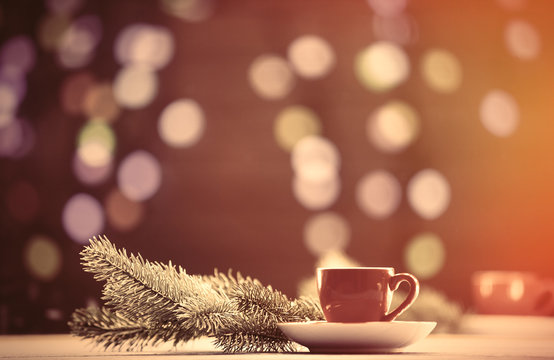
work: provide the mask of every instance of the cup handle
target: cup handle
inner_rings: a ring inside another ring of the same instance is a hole
[[[393,291],[397,290],[401,282],[405,281],[409,283],[410,287],[409,293],[404,301],[393,311],[383,317],[383,321],[391,321],[393,320],[402,313],[410,306],[411,306],[417,297],[419,293],[419,283],[417,279],[413,275],[406,273],[400,273],[392,276],[389,281],[389,288]]]
[[[546,289],[538,296],[534,306],[534,310],[537,315],[544,315],[542,316],[554,315],[554,281],[552,281],[547,283]]]

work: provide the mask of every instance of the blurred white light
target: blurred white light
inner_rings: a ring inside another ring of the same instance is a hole
[[[154,70],[160,69],[166,66],[172,58],[174,53],[174,41],[173,36],[169,30],[165,27],[146,24],[134,24],[128,26],[118,34],[115,44],[115,55],[120,64],[127,65],[137,64],[147,66]]]
[[[158,190],[161,184],[162,176],[160,162],[151,154],[142,150],[137,150],[124,158],[118,170],[117,179],[119,188],[124,195],[128,198],[135,201],[143,201],[148,199],[154,195]]]
[[[522,298],[525,292],[525,284],[522,278],[516,278],[514,280],[513,278],[509,287],[509,297],[514,301],[520,301]]]
[[[205,119],[203,111],[196,101],[189,99],[180,99],[169,104],[161,113],[158,124],[158,131],[160,136],[165,143],[174,147],[187,147],[196,144],[200,139],[204,132],[205,126]]]
[[[410,73],[410,65],[409,60],[403,49],[392,42],[380,41],[369,46],[363,50],[356,56],[355,63],[355,72],[359,81],[367,88],[372,91],[381,92],[389,90],[405,81],[408,77]]]
[[[251,86],[256,94],[264,99],[273,100],[277,100],[282,98],[289,94],[295,83],[295,77],[288,64],[281,56],[267,54],[260,56],[254,60],[249,69],[248,78]]]
[[[541,39],[539,33],[533,25],[523,20],[512,20],[507,26],[505,30],[504,37],[507,48],[512,55],[522,60],[533,60],[539,55],[541,48]]]
[[[293,68],[299,76],[311,79],[321,78],[329,73],[335,63],[335,54],[329,43],[321,37],[313,35],[304,35],[294,40],[290,45],[288,49],[288,56]]]
[[[493,90],[486,94],[481,103],[480,108],[480,119],[484,127],[492,134],[501,137],[506,137],[512,135],[518,127],[519,121],[519,107],[513,96],[502,90]]]
[[[340,215],[334,212],[326,212],[312,216],[307,222],[304,227],[304,243],[308,250],[315,256],[320,257],[330,252],[339,252],[344,250],[350,241],[350,227],[346,220]]]
[[[327,208],[334,204],[340,194],[341,186],[340,179],[337,177],[323,181],[311,181],[295,176],[293,180],[293,193],[298,202],[307,209],[314,210],[322,210]]]
[[[114,96],[118,103],[123,107],[131,109],[137,109],[144,108],[152,102],[156,96],[158,91],[158,79],[156,74],[148,66],[134,65],[122,67],[117,74],[114,83]]]
[[[336,177],[340,166],[340,155],[335,145],[328,140],[319,136],[314,135],[307,136],[298,141],[294,147],[292,152],[291,159],[292,166],[297,176],[305,180],[315,182],[326,181]]]
[[[445,212],[450,202],[451,195],[450,186],[446,178],[439,172],[433,169],[424,169],[415,174],[409,182],[407,189],[407,193],[409,204],[416,213],[423,218],[429,220],[436,219]]]
[[[62,214],[62,223],[66,232],[70,237],[74,241],[81,244],[87,243],[89,238],[100,234],[104,227],[104,215],[102,207],[98,201],[90,195],[83,193],[79,193],[72,196],[65,205]]]
[[[377,219],[383,219],[391,215],[399,206],[401,198],[401,188],[397,179],[391,174],[384,170],[376,170],[366,174],[359,181],[356,188],[356,201],[361,210],[369,217]]]
[[[377,109],[368,119],[366,128],[368,137],[371,143],[378,149],[384,152],[396,153],[404,149],[408,146],[413,143],[419,133],[420,124],[418,115],[412,107],[405,103],[400,101],[391,101]]]

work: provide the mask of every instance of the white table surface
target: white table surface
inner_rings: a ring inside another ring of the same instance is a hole
[[[545,359],[554,359],[554,318],[538,318],[488,317],[476,316],[467,318],[459,334],[433,334],[419,342],[394,353],[380,354],[329,355],[304,352],[279,354],[275,353],[260,353],[229,355],[215,349],[209,339],[200,339],[175,347],[169,344],[147,348],[140,352],[132,352],[112,350],[106,351],[90,342],[67,334],[51,335],[0,335],[0,359],[73,359],[98,360],[115,359],[128,360],[173,359],[177,358],[198,359],[221,359],[226,357],[265,359],[338,359],[348,358],[365,359],[409,360],[414,359],[505,359],[509,360],[522,359],[540,360]]]

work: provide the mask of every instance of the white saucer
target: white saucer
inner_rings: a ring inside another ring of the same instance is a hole
[[[426,337],[436,327],[436,322],[407,322],[403,321],[352,323],[336,323],[321,321],[314,321],[310,322],[279,323],[278,327],[290,338],[294,341],[309,348],[312,353],[364,353],[389,352],[412,344]]]

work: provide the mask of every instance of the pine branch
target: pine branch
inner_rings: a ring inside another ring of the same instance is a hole
[[[131,347],[137,346],[142,347],[151,337],[151,330],[144,324],[129,320],[119,314],[104,307],[101,308],[92,307],[85,309],[76,309],[72,315],[72,319],[69,323],[72,334],[88,339],[94,339],[97,344],[103,344],[105,348],[114,347],[121,347],[126,344]]]
[[[203,280],[207,283],[216,291],[224,297],[229,298],[233,288],[241,284],[249,282],[259,283],[258,279],[253,279],[249,277],[244,278],[240,272],[236,272],[234,276],[232,270],[228,270],[227,274],[220,272],[215,268],[213,275],[203,276]]]
[[[218,327],[226,312],[232,311],[231,305],[224,305],[226,299],[222,297],[199,277],[188,275],[180,266],[178,270],[171,263],[167,265],[145,260],[139,255],[127,255],[125,250],[118,250],[106,237],[98,239],[94,237],[81,253],[85,271],[94,273],[95,279],[106,281],[103,291],[103,298],[109,306],[126,318],[132,321],[145,323],[148,327],[164,329],[175,342],[186,341],[200,336],[213,334],[213,329]],[[207,315],[200,318],[198,314]],[[164,335],[163,340],[169,340]]]
[[[319,301],[313,297],[301,296],[300,298],[293,301],[292,308],[293,317],[298,319],[300,319],[296,321],[321,321],[325,319]]]
[[[224,352],[232,353],[249,352],[290,352],[296,350],[296,345],[286,336],[280,331],[271,317],[266,314],[260,313],[258,314],[241,314],[236,317],[236,321],[225,327],[219,329],[214,344],[218,347],[222,348]]]
[[[84,270],[93,273],[96,280],[105,281],[102,298],[110,308],[76,310],[69,324],[73,334],[86,338],[91,338],[106,347],[127,345],[128,349],[147,344],[155,344],[162,341],[184,342],[201,336],[215,337],[215,345],[227,352],[275,351],[294,351],[296,346],[277,327],[278,322],[303,321],[324,319],[319,303],[309,298],[291,299],[269,286],[264,286],[257,280],[230,271],[226,274],[215,271],[213,275],[203,277],[190,275],[182,268],[145,260],[139,255],[127,255],[125,249],[119,250],[105,237],[90,239],[90,244],[81,253]]]

